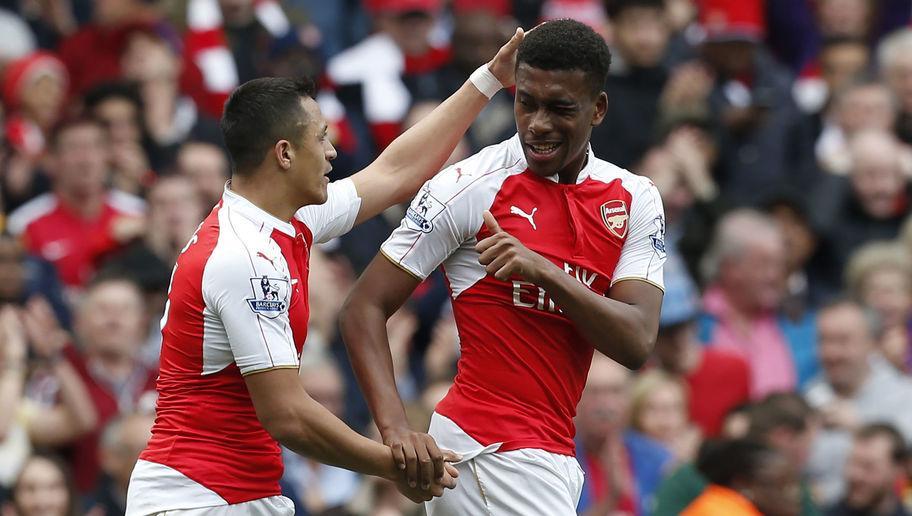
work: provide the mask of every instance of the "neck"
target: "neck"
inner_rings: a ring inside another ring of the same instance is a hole
[[[89,360],[98,364],[109,380],[120,382],[127,378],[133,371],[135,364],[133,358],[127,355],[116,353],[101,353],[95,352],[89,358]]]
[[[586,148],[580,157],[574,160],[562,170],[558,172],[558,176],[560,184],[575,184],[582,169],[584,168],[588,161],[588,148]]]
[[[93,193],[78,193],[61,190],[57,190],[57,194],[67,206],[71,210],[85,218],[92,218],[100,212],[104,202],[104,197],[103,192]]]
[[[233,174],[231,181],[231,190],[240,195],[258,207],[282,221],[290,221],[302,204],[291,200],[287,193],[287,189],[277,188],[274,182],[261,179],[266,176],[264,171],[254,171],[247,175]]]

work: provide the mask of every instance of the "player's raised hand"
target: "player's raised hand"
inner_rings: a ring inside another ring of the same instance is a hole
[[[530,250],[513,236],[501,229],[498,223],[490,211],[484,210],[483,215],[484,222],[491,235],[477,243],[475,247],[476,251],[480,253],[479,262],[484,265],[488,274],[492,274],[497,280],[506,281],[512,276],[517,275],[528,281],[537,283],[541,273],[550,263],[543,257],[537,253]]]
[[[522,28],[518,27],[514,34],[508,42],[502,46],[492,60],[487,65],[492,74],[496,77],[505,88],[513,86],[515,82],[516,53],[519,45],[522,41],[525,34]]]
[[[412,431],[408,428],[394,428],[381,432],[384,444],[391,448],[396,465],[403,473],[403,480],[408,487],[427,491],[435,484],[442,483],[446,475],[446,463],[460,460],[459,455],[447,450],[440,450],[432,436],[425,433]]]

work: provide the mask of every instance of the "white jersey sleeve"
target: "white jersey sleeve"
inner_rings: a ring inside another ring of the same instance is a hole
[[[310,229],[313,236],[313,243],[322,243],[347,233],[353,226],[361,207],[361,199],[351,179],[347,178],[342,180],[331,182],[328,186],[327,202],[319,205],[311,205],[300,208],[295,214],[295,218],[301,221]]]
[[[625,279],[640,279],[654,284],[664,290],[663,275],[663,265],[666,259],[665,240],[665,221],[662,201],[657,189],[648,179],[638,176],[632,194],[630,225],[630,232],[623,246],[612,280],[612,284]]]
[[[288,275],[277,273],[273,263],[284,265],[284,260],[277,246],[256,246],[250,242],[244,243],[239,237],[229,244],[215,251],[206,266],[203,276],[202,288],[206,311],[213,312],[214,317],[204,320],[204,334],[209,332],[216,334],[224,331],[234,359],[241,373],[245,375],[259,371],[278,368],[297,368],[299,363],[290,328],[288,312],[291,292]],[[219,325],[224,328],[208,328],[210,324]]]
[[[513,172],[518,162],[509,149],[509,141],[488,147],[467,159],[444,169],[422,187],[407,209],[406,215],[399,226],[382,246],[381,251],[389,260],[419,279],[424,279],[459,248],[466,245],[474,245],[476,235],[483,223],[482,212],[490,207],[504,177]]]

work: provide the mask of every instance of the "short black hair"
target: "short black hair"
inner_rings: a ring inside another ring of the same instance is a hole
[[[730,440],[708,440],[701,446],[696,462],[697,469],[713,484],[731,488],[740,482],[749,482],[755,479],[760,469],[769,461],[777,456],[777,451],[762,443],[747,439],[732,439]]]
[[[226,102],[220,125],[232,164],[232,173],[244,174],[261,163],[269,150],[281,139],[297,142],[307,122],[301,103],[301,98],[314,96],[315,88],[311,80],[304,78],[295,79],[287,78],[267,77],[248,81],[234,90]]]
[[[569,19],[560,19],[543,23],[527,34],[519,46],[517,54],[517,67],[521,62],[540,70],[579,70],[585,73],[595,96],[604,89],[611,61],[610,51],[604,39],[591,28],[583,23]]]
[[[111,99],[121,99],[126,100],[135,106],[137,113],[141,114],[143,109],[143,101],[137,84],[129,81],[113,81],[99,84],[90,89],[85,95],[84,100],[85,107],[92,111],[99,105],[105,101]]]
[[[885,437],[890,441],[891,447],[890,456],[893,463],[897,465],[904,464],[908,456],[908,450],[906,442],[902,434],[894,426],[887,423],[870,423],[860,428],[855,435],[855,440],[868,440],[877,437]]]
[[[606,0],[605,5],[606,13],[611,20],[616,20],[624,11],[635,8],[639,8],[652,9],[664,12],[665,8],[664,0]]]

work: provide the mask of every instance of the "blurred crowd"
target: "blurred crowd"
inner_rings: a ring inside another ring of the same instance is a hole
[[[222,105],[234,86],[266,75],[313,76],[320,86],[318,100],[337,150],[334,177],[344,177],[367,165],[389,142],[459,87],[474,69],[491,58],[516,27],[568,16],[592,25],[612,47],[608,115],[590,142],[597,156],[650,178],[662,194],[667,221],[665,297],[654,358],[636,374],[597,355],[577,415],[577,456],[587,476],[579,513],[589,515],[760,514],[903,515],[912,511],[912,220],[912,0],[15,0],[0,0],[0,215],[0,515],[123,515],[129,474],[154,420],[160,320],[175,258],[221,194],[230,169],[218,125]],[[376,435],[336,329],[337,313],[354,280],[404,213],[396,208],[313,250],[310,273],[311,321],[301,372],[308,393],[361,432]],[[459,350],[445,279],[438,273],[430,277],[388,325],[397,381],[415,427],[426,429],[432,409],[450,387]],[[413,514],[421,510],[399,496],[392,485],[288,454],[283,488],[302,515]],[[486,107],[449,160],[453,162],[515,133],[511,91],[501,91]]]

